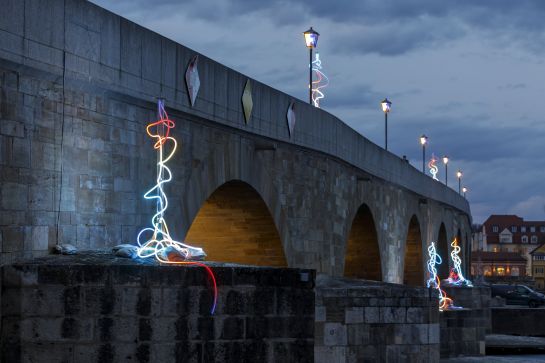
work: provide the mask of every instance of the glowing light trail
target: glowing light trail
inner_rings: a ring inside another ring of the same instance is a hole
[[[156,184],[143,195],[146,200],[155,200],[157,205],[156,212],[151,219],[152,227],[143,228],[137,236],[138,248],[137,253],[140,258],[154,257],[159,261],[166,264],[191,265],[203,267],[210,277],[214,292],[214,298],[211,313],[215,311],[217,300],[217,287],[214,273],[208,266],[194,260],[202,260],[206,255],[201,248],[191,246],[175,240],[171,237],[164,217],[164,213],[168,206],[168,200],[163,188],[165,184],[172,180],[172,174],[166,164],[173,156],[177,147],[177,141],[170,134],[170,130],[175,127],[175,122],[169,119],[164,107],[164,100],[158,100],[158,107],[159,120],[151,123],[146,127],[147,134],[155,140],[154,148],[158,152],[157,173]],[[148,240],[143,236],[149,236]]]
[[[454,308],[453,301],[452,299],[448,297],[445,291],[441,289],[441,284],[440,279],[437,274],[437,271],[435,266],[442,263],[441,257],[437,254],[435,244],[436,243],[432,242],[428,248],[428,252],[429,258],[427,262],[427,266],[430,276],[430,277],[427,281],[427,287],[437,289],[438,293],[439,301],[439,310],[446,310],[450,308]]]
[[[317,80],[312,82],[312,101],[315,107],[320,107],[320,100],[325,97],[321,89],[327,87],[329,83],[329,78],[320,70],[322,69],[321,62],[319,55],[320,54],[316,52],[315,59],[312,63],[312,69],[316,74]]]
[[[432,157],[430,160],[428,164],[430,173],[431,174],[433,179],[436,180],[438,180],[437,175],[438,171],[438,167],[436,166],[436,162],[438,161],[432,153]]]
[[[451,257],[454,266],[451,270],[449,275],[448,282],[453,285],[458,285],[456,286],[465,285],[471,287],[473,286],[470,280],[467,280],[463,275],[461,267],[462,262],[459,256],[460,250],[461,252],[461,248],[458,244],[456,237],[451,244],[452,248]]]

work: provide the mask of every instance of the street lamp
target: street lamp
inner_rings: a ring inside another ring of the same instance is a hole
[[[319,35],[319,33],[314,30],[311,26],[310,29],[304,32],[304,36],[306,45],[309,50],[309,56],[310,54],[309,61],[309,104],[312,104],[312,60],[313,62],[312,53],[313,48],[316,48]]]
[[[428,139],[428,137],[427,136],[423,134],[420,138],[420,142],[422,146],[422,171],[425,175],[425,150]]]
[[[468,190],[467,187],[463,187],[462,190],[464,198],[466,197],[466,194]]]
[[[385,150],[388,150],[388,114],[390,110],[391,106],[392,103],[386,98],[381,102],[383,113],[384,111],[385,119]]]
[[[449,158],[447,156],[443,156],[443,158],[442,158],[445,168],[445,184],[448,188],[448,167],[447,165],[449,161]]]
[[[461,170],[459,169],[456,174],[457,178],[458,178],[459,190],[459,194],[461,194],[461,180],[463,175]]]

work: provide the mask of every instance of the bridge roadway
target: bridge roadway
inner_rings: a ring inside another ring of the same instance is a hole
[[[0,0],[0,6],[12,16],[0,18],[1,130],[0,134],[2,182],[2,263],[21,256],[45,254],[57,241],[74,244],[81,248],[95,248],[135,241],[136,233],[148,223],[153,208],[141,195],[154,183],[155,155],[145,131],[145,125],[156,118],[156,98],[163,97],[176,126],[173,135],[182,144],[171,165],[175,178],[168,188],[170,207],[167,217],[176,237],[206,246],[210,258],[234,262],[314,268],[321,272],[402,283],[423,284],[428,242],[438,241],[439,250],[446,261],[451,239],[459,237],[467,267],[471,220],[469,203],[456,192],[422,173],[392,153],[385,151],[327,112],[311,106],[199,54],[200,89],[193,107],[190,103],[184,73],[196,52],[84,0]],[[249,120],[245,120],[241,98],[248,79],[251,85],[253,107]],[[295,104],[296,125],[290,136],[286,116],[291,101]]]

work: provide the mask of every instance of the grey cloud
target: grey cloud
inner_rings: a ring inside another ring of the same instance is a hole
[[[524,89],[526,88],[526,84],[522,83],[516,83],[514,84],[510,83],[508,84],[503,85],[496,87],[500,90],[513,90]]]

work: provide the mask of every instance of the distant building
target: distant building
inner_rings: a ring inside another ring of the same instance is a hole
[[[526,276],[526,270],[527,260],[518,253],[516,252],[500,252],[476,251],[472,253],[471,270],[473,276],[498,277],[522,277]]]
[[[535,287],[540,290],[545,290],[545,243],[537,247],[532,251],[530,253],[532,260],[531,262],[532,266],[532,274],[534,278],[536,283]]]
[[[530,251],[534,250],[539,245],[545,243],[545,221],[524,221],[522,218],[515,215],[491,215],[483,224],[480,230],[474,232],[473,237],[474,251],[493,252],[507,252],[518,253],[527,261],[525,275],[532,275],[532,271]]]

